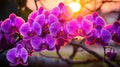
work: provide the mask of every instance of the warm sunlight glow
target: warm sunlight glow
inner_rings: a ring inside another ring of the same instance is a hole
[[[73,12],[77,12],[81,9],[81,5],[77,2],[73,2],[69,4],[69,5]]]

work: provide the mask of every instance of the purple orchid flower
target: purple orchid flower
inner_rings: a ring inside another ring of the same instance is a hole
[[[19,31],[19,29],[23,23],[25,23],[24,19],[22,19],[22,18],[17,16],[13,13],[12,12],[9,16],[9,18],[5,19],[1,24],[1,28],[2,36],[3,36],[1,40],[1,46],[5,47],[4,46],[8,47],[8,43],[10,47],[10,44],[14,43],[16,40],[15,34],[16,36],[16,34],[20,34]],[[6,42],[5,43],[5,41],[6,41]],[[4,49],[4,48],[3,47],[3,49]]]
[[[93,13],[88,15],[83,18],[90,20],[89,21],[94,24],[93,25],[94,28],[100,25],[103,27],[105,26],[105,20],[96,12]]]
[[[36,17],[33,23],[31,23],[27,22],[29,23],[22,26],[21,25],[21,29],[19,30],[21,30],[21,34],[26,37],[30,38],[30,41],[29,41],[31,45],[35,52],[36,51],[40,51],[44,49],[49,49],[47,50],[51,49],[50,50],[53,48],[54,48],[56,42],[55,37],[54,39],[52,35],[50,35],[49,30],[49,25],[50,27],[51,23],[56,22],[58,21],[56,17],[52,14],[47,11],[44,12]],[[26,31],[26,32],[23,31],[27,30]]]
[[[41,7],[36,11],[34,11],[29,14],[28,19],[28,21],[31,25],[33,23],[35,18],[39,15],[43,13],[44,9],[45,8]]]
[[[23,42],[25,42],[25,43],[23,43],[26,47],[27,50],[28,50],[29,54],[31,54],[31,52],[33,52],[33,47],[30,46],[34,45],[29,42],[34,39],[35,37],[39,37],[41,34],[42,33],[42,28],[40,24],[36,22],[33,22],[32,24],[29,24],[29,23],[25,23],[21,26],[21,28],[19,29],[20,33],[25,38],[23,39],[24,40]],[[27,43],[26,43],[27,42]],[[36,45],[37,45],[37,44]]]
[[[68,39],[69,39],[67,35],[69,35],[67,33],[69,32],[67,32],[65,27],[61,27],[63,26],[58,22],[53,22],[55,23],[52,23],[49,29],[51,35],[55,37],[56,39],[56,48],[59,49],[60,49],[60,47],[65,45],[68,41]]]
[[[39,23],[41,26],[45,25],[49,25],[49,27],[51,23],[56,22],[58,21],[57,17],[49,12],[50,11],[45,11],[45,12],[37,16],[34,21]]]
[[[112,37],[110,33],[107,29],[100,27],[102,26],[97,26],[97,27],[93,29],[91,33],[87,36],[86,37],[86,44],[91,45],[96,44],[104,46],[108,45]]]
[[[21,45],[23,44],[18,44],[16,47],[9,50],[6,55],[7,59],[10,63],[11,66],[15,66],[19,64],[25,65],[29,64],[27,62],[28,57],[28,53],[26,49]]]
[[[71,11],[70,7],[66,6],[65,4],[61,2],[58,6],[52,9],[51,12],[53,14],[57,17],[61,19],[59,20],[63,20],[63,19],[67,20],[72,18],[73,14],[72,9]]]
[[[4,32],[3,31],[1,27],[1,24],[4,22],[0,21],[0,50],[3,49],[7,48],[9,46],[14,42],[15,42],[14,33],[13,31],[13,34],[9,34]]]
[[[78,35],[77,32],[78,28],[78,24],[76,23],[78,23],[76,19],[72,19],[74,20],[69,21],[66,26],[66,28],[67,32],[71,35],[77,36]]]
[[[107,52],[106,55],[111,61],[115,61],[115,59],[117,56],[117,54],[114,49],[109,49],[111,50]]]
[[[35,45],[32,45],[34,47],[35,51],[40,51],[40,50],[47,49],[49,50],[49,49],[51,50],[51,49],[53,49],[55,45],[56,41],[55,38],[50,34],[50,32],[49,32],[49,28],[53,22],[54,23],[54,22],[58,22],[58,20],[57,17],[50,13],[49,11],[45,11],[45,12],[43,12],[42,14],[39,15],[35,18],[34,22],[38,22],[42,26],[42,31],[40,37],[36,37],[35,38],[31,40],[31,43]],[[39,41],[35,41],[36,40],[36,38],[38,38],[39,39]],[[38,45],[35,46],[36,43],[38,43]],[[48,42],[50,41],[51,42],[51,44],[49,43]],[[37,42],[35,43],[35,42]],[[34,43],[33,42],[34,42]]]
[[[34,22],[32,23],[34,24],[25,23],[21,26],[19,30],[21,35],[24,37],[26,37],[30,38],[31,36],[31,38],[35,36],[41,35],[42,29],[40,25],[38,24],[40,23]]]
[[[1,28],[4,33],[13,33],[14,32],[19,33],[19,29],[24,22],[25,24],[25,21],[20,17],[18,17],[13,13],[12,12],[9,16],[9,18],[4,20],[1,25]]]
[[[93,28],[93,25],[89,20],[81,18],[79,18],[76,20],[77,19],[69,21],[66,26],[67,32],[72,35],[75,35],[78,36],[76,35],[85,36],[91,32]]]
[[[70,20],[71,19],[73,14],[72,15],[72,10],[67,6],[63,4],[65,3],[60,3],[59,5],[51,10],[51,13],[55,15],[57,17],[58,21],[51,24],[49,28],[50,34],[54,36],[56,39],[56,48],[59,49],[60,49],[60,47],[65,45],[68,41],[70,36],[68,36],[68,31],[67,33],[66,25],[69,19]]]
[[[108,29],[112,36],[112,40],[116,42],[116,43],[120,43],[120,22],[118,21],[117,21],[112,24],[107,25],[106,28],[107,29]]]
[[[43,37],[34,37],[31,41],[32,47],[33,47],[35,51],[39,51],[47,49],[50,50],[54,49],[56,41],[56,40],[52,35],[48,34],[47,33],[46,37],[42,38]]]

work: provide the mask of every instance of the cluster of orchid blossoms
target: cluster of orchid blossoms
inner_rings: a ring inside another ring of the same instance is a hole
[[[59,50],[62,46],[64,46],[73,38],[77,36],[81,36],[85,38],[86,39],[85,44],[90,45],[96,44],[98,45],[105,46],[109,45],[109,44],[111,40],[115,41],[115,43],[120,43],[120,22],[115,22],[112,24],[107,25],[102,17],[96,12],[93,13],[89,15],[83,16],[85,17],[79,16],[78,17],[73,19],[72,17],[73,13],[69,7],[62,3],[59,4],[59,5],[51,10],[43,10],[45,9],[41,7],[36,11],[32,12],[28,17],[28,21],[26,23],[23,18],[17,16],[13,13],[10,14],[8,18],[3,21],[0,21],[0,49],[8,48],[8,47],[12,46],[12,48],[7,51],[6,57],[12,67],[13,66],[20,64],[25,65],[29,64],[27,63],[28,55],[30,55],[34,52],[36,52],[44,50],[54,50],[55,48]],[[111,51],[107,53],[107,57],[111,59],[112,61],[116,55],[115,51],[111,50]]]

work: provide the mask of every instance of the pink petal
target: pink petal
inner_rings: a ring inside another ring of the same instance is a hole
[[[9,19],[6,19],[2,22],[1,27],[2,31],[6,33],[10,33],[11,27],[12,27],[11,23]]]
[[[56,39],[55,41],[55,37],[54,39],[51,35],[47,35],[46,37],[46,41],[47,45],[50,49],[54,47],[55,47]]]
[[[38,15],[35,19],[34,22],[38,22],[42,27],[45,22],[45,15],[43,14]]]
[[[36,22],[33,22],[32,26],[32,30],[37,34],[35,35],[41,35],[42,31],[42,28],[40,24]]]
[[[97,25],[101,25],[103,28],[105,26],[105,22],[103,18],[99,16],[98,16],[95,21],[94,23],[94,27],[99,26]]]
[[[93,24],[88,20],[87,19],[83,19],[82,22],[82,32],[83,30],[84,34],[87,34],[91,32],[93,28]]]
[[[45,8],[41,7],[38,9],[37,15],[43,14],[42,13],[44,9]]]
[[[17,17],[15,22],[15,26],[19,29],[23,23],[25,23],[24,19],[20,17]]]
[[[42,38],[41,38],[38,36],[34,37],[31,39],[31,44],[34,49],[39,49],[42,42]]]
[[[15,62],[17,63],[10,63],[10,66],[15,66],[19,64],[19,62]]]
[[[15,48],[13,48],[9,50],[6,55],[7,60],[11,63],[17,63],[15,61],[17,53],[17,49]]]
[[[77,23],[77,21],[76,20],[72,20],[69,22],[68,23],[66,26],[67,32],[72,35],[76,35],[74,34],[76,33],[78,28]]]
[[[60,30],[60,23],[56,22],[55,22],[51,24],[49,28],[49,30],[52,35],[56,35]]]
[[[12,12],[9,16],[11,22],[12,20],[12,24],[15,20],[16,18],[16,15],[13,13]]]
[[[105,29],[104,28],[101,32],[101,37],[102,41],[105,41],[103,42],[108,43],[111,39],[112,37],[109,31]]]
[[[33,12],[29,14],[28,19],[35,19],[37,15],[37,11],[33,11]]]
[[[28,53],[26,49],[24,48],[23,49],[22,47],[20,56],[22,59],[24,64],[25,62],[26,64],[28,57]]]
[[[63,13],[66,17],[68,19],[72,18],[73,14],[72,10],[69,8],[71,7],[65,6],[63,8]]]
[[[25,37],[29,36],[28,35],[29,30],[30,32],[30,25],[28,23],[24,23],[20,28],[19,30],[21,35]]]
[[[48,17],[48,23],[50,24],[56,22],[58,22],[58,20],[56,16],[52,14],[51,13]]]
[[[60,12],[60,8],[58,7],[56,7],[52,9],[51,13],[55,15],[57,17],[59,17]]]

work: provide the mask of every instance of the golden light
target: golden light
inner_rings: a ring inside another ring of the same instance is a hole
[[[77,12],[81,9],[81,5],[77,2],[73,2],[69,4],[69,6],[72,10],[73,12]]]

